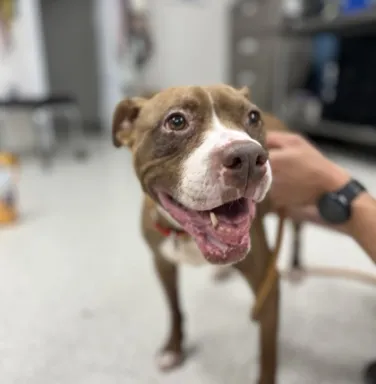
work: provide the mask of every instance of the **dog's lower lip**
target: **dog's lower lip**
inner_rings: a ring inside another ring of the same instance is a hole
[[[203,235],[202,237],[197,239],[198,244],[202,243],[203,248],[208,251],[202,253],[207,260],[207,261],[213,264],[223,265],[236,263],[242,260],[246,256],[250,249],[250,240],[248,236],[244,236],[245,243],[243,240],[240,245],[231,246],[222,243],[210,235]],[[201,239],[205,239],[204,241]]]

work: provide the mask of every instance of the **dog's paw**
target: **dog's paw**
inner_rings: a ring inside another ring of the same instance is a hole
[[[226,280],[230,278],[233,271],[231,266],[222,266],[218,267],[215,267],[213,273],[213,280],[216,282],[221,282]]]
[[[156,360],[157,366],[160,370],[165,372],[173,369],[179,366],[183,361],[183,354],[180,352],[165,350],[166,351],[162,351],[157,355]]]

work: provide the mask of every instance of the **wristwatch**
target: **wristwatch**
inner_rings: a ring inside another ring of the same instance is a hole
[[[343,187],[338,191],[326,193],[319,198],[317,205],[319,213],[322,219],[331,224],[342,224],[346,222],[350,219],[352,211],[352,202],[361,193],[366,191],[366,188],[361,183],[356,180],[352,179]]]

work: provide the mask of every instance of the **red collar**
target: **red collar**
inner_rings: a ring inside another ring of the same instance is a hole
[[[187,235],[187,233],[185,231],[177,229],[167,228],[157,222],[154,224],[157,231],[164,236],[167,237],[171,235],[182,236]]]

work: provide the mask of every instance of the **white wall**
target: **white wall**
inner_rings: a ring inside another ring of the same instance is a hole
[[[11,66],[9,58],[0,52],[0,97],[4,96],[7,92],[8,89],[9,91],[11,76]]]
[[[96,27],[98,46],[98,57],[100,72],[101,100],[101,109],[102,123],[104,127],[111,128],[112,117],[116,104],[124,97],[121,80],[122,72],[118,58],[121,27],[121,14],[122,9],[119,0],[95,0],[95,9],[94,22]],[[129,5],[136,10],[143,11],[150,0],[129,0]]]
[[[145,83],[148,88],[162,88],[175,85],[208,84],[228,81],[227,75],[228,65],[228,50],[229,32],[228,8],[232,0],[149,0],[149,6],[151,22],[154,34],[155,52],[146,74]]]
[[[233,0],[129,0],[136,9],[148,7],[155,46],[155,51],[144,77],[145,87],[149,89],[157,89],[175,85],[194,84],[209,84],[227,81],[228,57],[227,53],[228,45],[228,6]],[[99,54],[98,58],[101,70],[102,98],[102,114],[104,126],[109,126],[116,103],[123,97],[120,80],[121,73],[117,59],[119,24],[119,2],[115,0],[96,0],[96,10],[95,21],[98,33]]]
[[[148,3],[151,20],[152,30],[156,47],[145,77],[146,88],[159,88],[176,85],[191,84],[207,84],[227,81],[228,13],[228,5],[232,0],[144,0]],[[43,94],[48,88],[40,19],[39,0],[19,0],[19,18],[15,25],[17,48],[11,58],[0,58],[0,94],[5,92],[10,83],[18,85],[22,94]],[[96,10],[94,18],[98,33],[100,75],[101,86],[103,123],[109,127],[114,107],[123,95],[120,86],[120,71],[117,60],[119,25],[119,2],[115,0],[96,0]]]
[[[0,97],[6,95],[11,87],[16,87],[20,94],[26,96],[44,95],[48,90],[48,80],[44,49],[39,0],[19,0],[18,9],[18,15],[14,25],[15,49],[9,54],[5,55],[0,53]],[[109,127],[114,107],[122,96],[120,85],[120,76],[117,58],[119,35],[119,16],[120,6],[118,0],[95,0],[95,9],[93,20],[97,32],[98,50],[98,57],[100,70],[101,98],[101,113],[104,125]]]
[[[120,10],[120,5],[118,0],[96,0],[94,20],[96,26],[98,46],[98,56],[100,72],[101,102],[101,109],[102,123],[104,127],[111,128],[112,115],[115,107],[122,97],[120,77],[120,70],[117,58],[120,28],[120,20],[119,16]]]
[[[0,53],[0,97],[6,96],[12,89],[22,96],[35,96],[44,95],[48,90],[47,74],[46,70],[43,39],[42,33],[39,0],[19,0],[17,7],[18,14],[13,27],[14,41],[12,50],[8,54]],[[20,151],[27,150],[31,148],[35,139],[30,129],[30,122],[29,115],[25,113],[13,113],[6,116],[1,127],[1,137],[2,145],[10,150]],[[43,139],[48,144],[53,138],[51,130],[43,129]],[[48,117],[46,114],[46,129],[48,122]]]
[[[48,87],[46,73],[45,58],[43,49],[42,30],[40,22],[40,15],[39,0],[20,0],[17,6],[18,14],[13,26],[14,40],[14,49],[6,56],[3,52],[0,57],[0,96],[6,94],[11,86],[16,87],[19,92],[23,95],[39,95],[45,93]]]

